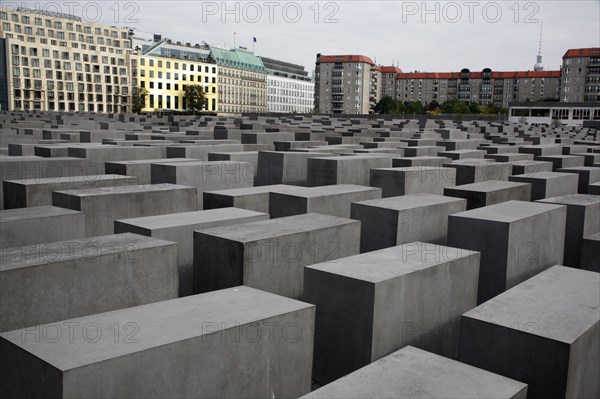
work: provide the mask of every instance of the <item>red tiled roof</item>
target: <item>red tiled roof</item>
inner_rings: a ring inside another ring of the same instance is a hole
[[[401,69],[397,67],[393,66],[381,66],[381,72],[384,73],[398,73],[396,74],[402,73]]]
[[[492,79],[509,78],[558,78],[562,75],[560,71],[516,71],[512,72],[492,72],[491,77]],[[461,72],[416,72],[414,73],[401,73],[397,75],[397,79],[461,79]],[[483,72],[469,72],[469,79],[481,79],[483,75]]]
[[[590,57],[595,56],[600,57],[600,48],[583,48],[581,49],[571,49],[567,50],[563,57],[564,58]]]
[[[376,64],[368,57],[361,55],[322,55],[320,58],[320,62],[323,63],[347,62],[360,62],[367,63],[373,66]]]

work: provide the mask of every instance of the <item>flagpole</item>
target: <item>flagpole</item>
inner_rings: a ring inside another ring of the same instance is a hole
[[[253,39],[253,47],[252,52],[254,55],[255,49],[255,42]]]
[[[234,38],[233,36],[234,42],[234,49],[238,48],[236,46],[236,32],[234,32],[233,34]]]

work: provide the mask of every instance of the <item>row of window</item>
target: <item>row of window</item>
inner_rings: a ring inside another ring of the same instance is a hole
[[[175,84],[159,82],[151,82],[153,81],[148,82],[148,87],[146,87],[146,82],[142,80],[139,85],[143,88],[146,88],[151,90],[157,88],[155,89],[162,90],[164,86],[164,90],[170,90],[179,91],[179,84]],[[216,87],[203,86],[204,92],[209,93],[209,92],[216,93]],[[187,85],[182,85],[182,90],[185,91]]]
[[[122,43],[120,40],[100,37],[95,37],[91,35],[78,34],[71,32],[66,33],[62,31],[56,31],[52,29],[37,28],[35,31],[35,37],[39,39],[46,38],[62,40],[68,40],[72,42],[78,42],[92,45],[97,44],[103,46],[110,46],[120,48]],[[20,34],[22,33],[29,36],[34,36],[34,32],[33,28],[29,26],[21,27],[21,25],[15,24],[11,26],[11,24],[7,22],[2,22],[2,29],[6,32],[12,32]],[[130,46],[128,41],[123,41],[124,48],[129,48]]]
[[[141,66],[145,66],[154,67],[155,63],[160,69],[165,65],[167,69],[171,69],[172,65],[174,70],[179,70],[180,66],[179,62],[164,61],[159,59],[157,61],[153,58],[140,58],[139,62]],[[189,70],[191,72],[197,71],[198,72],[202,72],[202,65],[189,64]],[[208,73],[217,74],[216,67],[204,66],[204,73]],[[188,64],[184,63],[181,63],[181,70],[186,71],[188,70]]]
[[[68,103],[62,102],[48,102],[46,105],[47,110],[51,111],[92,112],[106,112],[110,113],[114,112],[121,113],[125,113],[128,111],[128,107],[123,101],[123,104],[109,104],[79,103],[77,104],[73,102]],[[14,101],[14,108],[21,110],[42,110],[42,101],[38,100],[21,100],[19,99]]]
[[[187,109],[187,102],[185,96],[159,95],[149,94],[147,101],[147,108],[154,109],[182,110]],[[216,108],[216,100],[206,98],[204,104],[204,110],[214,111]]]
[[[176,81],[180,80],[180,76],[179,73],[175,73],[158,71],[156,75],[159,79],[163,79],[163,77],[169,80],[172,79]],[[200,83],[202,80],[202,75],[193,75],[181,74],[181,81],[187,81],[189,76],[189,81],[192,82],[196,81]],[[139,77],[146,77],[146,72],[148,72],[148,78],[155,78],[155,71],[151,70],[147,71],[142,68],[139,72]],[[216,83],[216,77],[204,76],[204,83]]]

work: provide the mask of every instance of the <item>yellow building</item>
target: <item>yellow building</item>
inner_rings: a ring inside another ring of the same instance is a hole
[[[148,112],[162,110],[171,110],[182,111],[187,109],[185,94],[186,85],[198,85],[202,87],[206,97],[203,110],[210,111],[216,111],[218,98],[217,83],[217,65],[206,62],[195,61],[187,59],[180,59],[163,57],[152,55],[138,55],[134,61],[133,70],[136,75],[137,87],[148,89],[146,100],[146,107],[141,111]]]

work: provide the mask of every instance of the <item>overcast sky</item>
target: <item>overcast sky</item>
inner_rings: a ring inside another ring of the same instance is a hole
[[[540,22],[543,22],[542,53],[546,69],[558,69],[565,51],[570,48],[600,47],[600,0],[576,1],[441,1],[437,2],[407,1],[245,1],[234,2],[186,0],[98,1],[64,1],[25,2],[30,6],[42,7],[48,10],[72,11],[85,19],[112,25],[133,27],[142,31],[161,34],[176,41],[197,43],[203,40],[210,44],[233,47],[235,31],[236,45],[252,49],[254,36],[257,40],[254,53],[304,65],[308,71],[313,71],[316,54],[359,54],[369,56],[379,64],[397,65],[405,72],[418,70],[431,72],[458,71],[464,67],[479,71],[486,67],[507,71],[532,69],[538,51]],[[8,7],[24,1],[13,2],[2,0]]]

